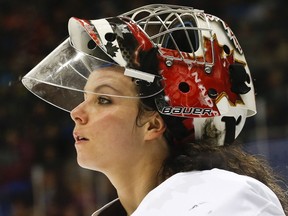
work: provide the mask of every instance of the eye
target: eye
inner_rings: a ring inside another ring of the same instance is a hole
[[[98,96],[97,99],[97,103],[100,104],[111,104],[112,102],[108,97],[104,96]]]

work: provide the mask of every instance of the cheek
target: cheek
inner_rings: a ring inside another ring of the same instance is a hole
[[[94,133],[96,136],[95,138],[102,141],[108,141],[111,143],[104,143],[107,145],[115,145],[120,142],[126,141],[130,139],[136,126],[135,123],[137,114],[135,110],[129,110],[125,111],[127,110],[122,111],[118,110],[109,112],[102,113],[93,123]]]

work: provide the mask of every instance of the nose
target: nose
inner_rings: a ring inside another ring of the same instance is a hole
[[[86,124],[88,120],[88,116],[86,111],[85,108],[85,104],[84,106],[85,101],[83,102],[73,109],[70,113],[70,115],[72,119],[75,123],[76,124]]]

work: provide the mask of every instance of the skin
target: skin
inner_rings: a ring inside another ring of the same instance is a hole
[[[163,135],[166,128],[163,120],[157,112],[148,113],[141,117],[140,122],[136,123],[136,119],[139,111],[139,99],[131,99],[109,96],[106,94],[122,96],[132,96],[136,94],[135,84],[131,80],[131,78],[123,75],[123,68],[107,67],[99,70],[95,73],[91,74],[85,87],[86,92],[84,96],[85,100],[74,109],[71,113],[71,117],[75,123],[75,126],[73,134],[75,138],[75,146],[77,153],[77,158],[78,164],[84,168],[102,172],[107,176],[116,189],[120,200],[128,215],[132,214],[149,191],[156,187],[160,183],[158,176],[162,166],[163,162],[168,155],[168,147]],[[97,94],[90,93],[97,92]]]

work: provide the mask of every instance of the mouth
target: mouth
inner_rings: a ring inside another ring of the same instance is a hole
[[[84,137],[80,136],[77,136],[76,139],[76,141],[88,141],[88,139]]]
[[[76,144],[79,143],[89,141],[89,139],[88,138],[77,134],[78,133],[73,133],[73,134]]]

